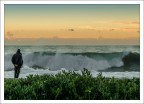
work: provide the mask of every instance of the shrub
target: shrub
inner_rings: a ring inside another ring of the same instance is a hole
[[[128,79],[124,78],[126,79],[108,78],[102,76],[102,73],[99,73],[97,77],[92,77],[91,73],[86,69],[84,69],[81,74],[76,73],[72,71],[66,72],[64,71],[59,73],[55,75],[46,75],[48,74],[40,75],[30,75],[26,77],[28,78],[10,79],[5,79],[4,86],[4,96],[5,100],[37,100],[51,100],[55,99],[62,100],[130,100],[136,100],[140,99],[140,82],[139,78]]]

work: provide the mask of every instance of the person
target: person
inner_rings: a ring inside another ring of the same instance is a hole
[[[18,49],[16,53],[13,55],[11,60],[14,66],[14,78],[18,78],[20,73],[20,68],[22,67],[23,63],[22,55],[20,51],[20,49]]]

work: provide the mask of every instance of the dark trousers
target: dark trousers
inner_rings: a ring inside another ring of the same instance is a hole
[[[18,78],[19,77],[20,69],[19,67],[15,67],[14,70],[14,78]]]

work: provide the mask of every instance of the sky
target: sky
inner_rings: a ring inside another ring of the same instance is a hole
[[[139,32],[140,30],[140,4],[6,4],[4,5],[5,33],[5,45],[62,45],[103,45],[107,44],[114,45],[135,45],[139,44],[139,40],[140,36]]]

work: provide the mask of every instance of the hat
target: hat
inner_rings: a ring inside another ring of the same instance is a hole
[[[19,50],[18,48],[17,53],[20,53],[20,49]]]

